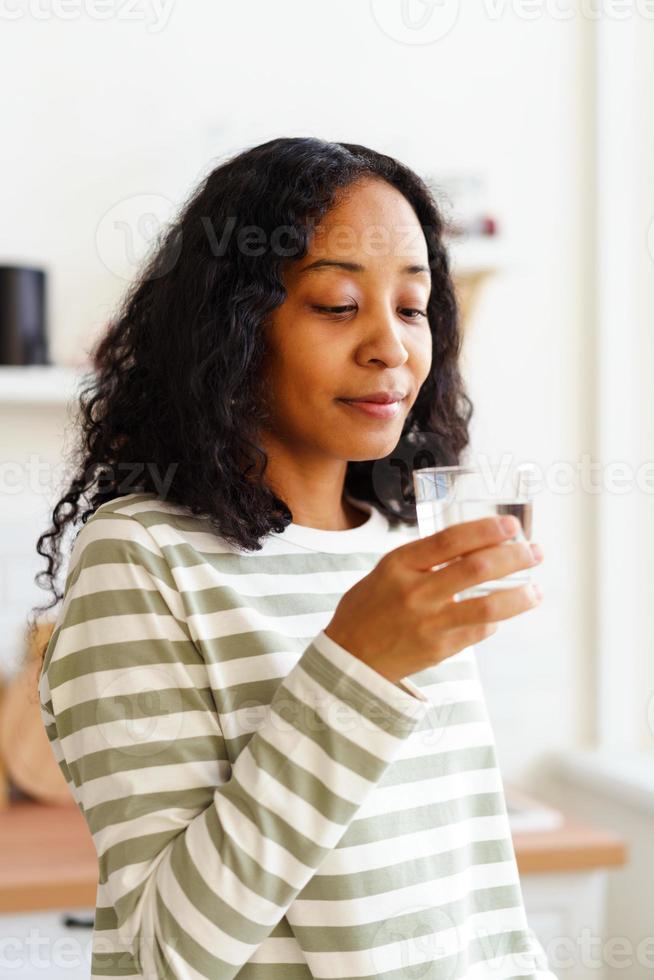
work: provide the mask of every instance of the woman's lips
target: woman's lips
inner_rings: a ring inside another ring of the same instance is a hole
[[[373,402],[358,401],[354,402],[350,402],[343,399],[337,399],[342,403],[347,406],[360,411],[371,417],[381,419],[390,419],[395,417],[399,413],[401,401],[384,404]]]

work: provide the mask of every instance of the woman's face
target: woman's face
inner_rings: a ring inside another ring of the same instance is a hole
[[[426,314],[431,285],[426,242],[419,222],[409,202],[395,188],[381,180],[368,178],[350,186],[315,228],[311,246],[303,260],[289,263],[285,279],[287,298],[274,310],[266,329],[269,354],[265,367],[272,436],[285,450],[309,459],[330,457],[339,461],[379,459],[389,454],[398,443],[406,417],[431,369],[432,339]],[[391,389],[405,394],[392,418],[379,419],[341,401]],[[330,312],[324,307],[343,307]]]

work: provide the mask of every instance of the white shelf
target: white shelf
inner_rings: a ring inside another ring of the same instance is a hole
[[[557,757],[556,764],[563,779],[574,784],[576,789],[586,789],[618,801],[621,805],[642,811],[651,815],[654,811],[654,761],[651,752],[641,752],[634,750],[611,751],[600,749],[579,749],[574,751],[567,751]]]
[[[480,273],[497,271],[506,265],[506,255],[505,244],[501,237],[496,235],[481,236],[446,238],[445,242],[450,259],[453,275],[463,277],[476,275]]]
[[[90,371],[90,367],[81,368],[57,365],[37,365],[15,366],[0,365],[0,405],[66,405],[76,396],[81,382]]]
[[[0,405],[65,406],[75,397],[80,383],[91,370],[90,366],[38,365],[14,366],[0,365]],[[476,281],[479,277],[498,270],[506,265],[506,257],[502,236],[473,236],[458,238],[446,238],[445,242],[450,258],[453,277],[461,281]]]
[[[555,829],[563,825],[564,821],[563,813],[557,809],[541,802],[505,782],[505,797],[510,827],[513,833],[548,831]]]

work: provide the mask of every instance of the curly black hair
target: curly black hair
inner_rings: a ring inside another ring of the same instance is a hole
[[[313,228],[334,202],[336,193],[365,177],[381,178],[400,191],[411,204],[426,238],[432,285],[427,311],[432,337],[432,367],[406,419],[400,441],[425,432],[435,448],[420,465],[456,465],[469,440],[468,425],[473,409],[459,373],[461,338],[457,305],[444,242],[445,223],[430,187],[414,172],[393,158],[362,145],[296,137],[273,139],[224,159],[202,181],[160,237],[92,353],[93,372],[79,396],[74,474],[52,513],[52,526],[38,538],[36,549],[49,566],[34,577],[37,584],[52,591],[53,601],[34,610],[45,612],[64,598],[55,585],[62,558],[61,539],[67,526],[85,522],[102,503],[135,491],[155,493],[206,517],[219,535],[240,549],[259,550],[268,531],[281,531],[294,519],[289,507],[263,482],[268,456],[258,443],[257,433],[267,417],[258,380],[266,349],[262,324],[287,295],[282,280],[283,264],[304,257]],[[372,477],[374,460],[348,462],[344,490],[357,499],[373,502],[392,523],[416,524],[415,500],[406,467],[400,467],[401,492],[378,499]]]

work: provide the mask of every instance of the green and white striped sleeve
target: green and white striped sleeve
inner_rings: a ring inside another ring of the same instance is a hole
[[[119,536],[107,537],[107,522],[90,522],[79,533],[60,616],[46,653],[40,687],[42,713],[56,757],[92,832],[99,860],[100,879],[114,909],[117,935],[149,980],[226,980],[235,976],[271,932],[346,829],[430,704],[402,689],[319,632],[275,691],[266,717],[231,764],[212,693],[212,671],[190,633],[171,569],[151,535],[139,522],[122,515]]]

